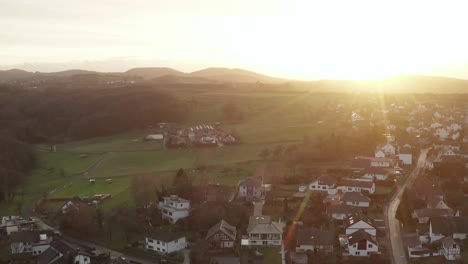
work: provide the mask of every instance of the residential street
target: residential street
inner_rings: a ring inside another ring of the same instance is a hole
[[[405,188],[410,187],[419,175],[425,163],[427,155],[428,149],[422,149],[415,168],[410,174],[403,185],[399,188],[397,192],[388,206],[388,210],[386,216],[389,236],[391,244],[393,259],[393,264],[407,264],[408,262],[406,254],[405,244],[402,235],[400,222],[395,217],[397,209],[401,200],[402,195]]]

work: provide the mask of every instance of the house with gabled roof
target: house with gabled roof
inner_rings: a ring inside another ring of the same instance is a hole
[[[327,230],[323,230],[312,227],[309,228],[301,226],[296,230],[295,236],[296,240],[296,252],[315,252],[313,253],[321,252],[326,254],[334,252],[334,233]]]
[[[186,237],[182,234],[175,232],[167,230],[158,229],[153,231],[145,236],[145,249],[157,252],[161,254],[169,254],[173,252],[180,251],[186,248],[187,244]]]
[[[70,244],[60,239],[55,238],[51,243],[49,248],[45,252],[38,256],[38,263],[48,263],[63,263],[86,264],[91,264],[92,258],[96,256],[88,250]]]
[[[236,227],[232,226],[222,219],[220,222],[208,230],[205,240],[209,242],[211,248],[221,249],[226,248],[233,248],[236,241],[237,232]]]
[[[34,256],[40,255],[50,247],[50,244],[53,240],[54,235],[53,231],[43,230],[45,231],[31,230],[29,231],[24,231],[12,232],[10,235],[10,245],[12,254],[23,254],[28,253]]]
[[[244,179],[240,181],[239,182],[238,187],[239,185],[239,196],[240,198],[244,198],[248,200],[253,200],[262,197],[262,186],[261,182],[254,178],[250,177]]]
[[[75,196],[77,197],[74,197],[70,200],[66,202],[61,206],[61,210],[62,214],[66,214],[67,213],[71,211],[69,210],[73,210],[79,213],[80,209],[85,208],[89,209],[91,206],[80,198],[80,197]]]
[[[353,233],[358,231],[359,230],[363,230],[373,236],[376,236],[376,227],[375,223],[372,219],[361,213],[357,214],[355,214],[350,216],[344,220],[345,234],[348,235],[353,234]]]
[[[412,165],[413,161],[412,162],[413,157],[412,153],[412,149],[407,147],[402,147],[404,148],[400,148],[399,152],[398,156],[397,154],[399,160],[405,165]]]
[[[430,219],[429,234],[430,239],[431,243],[439,240],[447,236],[449,236],[453,238],[462,240],[468,238],[468,225],[465,223],[468,223],[468,217],[459,217],[449,216],[447,217],[434,217]]]
[[[323,175],[317,179],[309,184],[309,189],[314,191],[329,192],[335,190],[337,181],[336,177],[332,175]]]
[[[431,251],[428,248],[424,247],[418,236],[411,236],[406,239],[406,241],[408,252],[409,258],[416,258],[427,257],[431,255]]]
[[[265,216],[251,216],[249,219],[249,224],[247,229],[248,237],[247,241],[243,241],[242,245],[257,246],[281,246],[282,240],[283,230],[283,226],[281,223],[273,221],[271,216]]]
[[[422,224],[426,224],[429,222],[430,218],[442,216],[449,216],[453,215],[453,210],[449,209],[437,209],[423,208],[421,209],[414,209],[412,213],[412,218],[414,219],[418,219],[418,223]]]
[[[448,236],[443,239],[442,240],[442,246],[444,250],[444,256],[446,260],[456,260],[461,258],[461,252],[460,245],[457,244],[452,237]]]
[[[427,208],[432,209],[451,209],[444,201],[443,197],[435,196],[431,196],[427,201]]]
[[[379,250],[378,243],[376,239],[375,235],[371,235],[366,231],[361,229],[351,234],[347,237],[347,245],[348,253],[353,256],[369,256],[372,254],[376,254]]]

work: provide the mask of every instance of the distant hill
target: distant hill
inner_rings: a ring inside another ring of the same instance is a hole
[[[249,83],[260,82],[271,83],[286,82],[289,80],[272,77],[249,71],[241,69],[219,68],[209,68],[193,72],[188,75],[195,77],[200,77],[215,80],[221,82],[228,82]]]
[[[153,82],[158,83],[169,83],[174,84],[172,83],[183,84],[210,84],[217,83],[217,81],[211,79],[199,77],[191,77],[187,75],[178,76],[174,75],[165,75],[160,77],[152,79]]]
[[[170,68],[160,67],[149,67],[147,68],[134,68],[127,71],[123,73],[124,75],[131,76],[138,76],[148,80],[168,75],[175,76],[182,76],[186,74],[184,73]]]
[[[34,73],[16,69],[10,69],[12,70],[0,71],[0,81],[4,81],[5,82],[23,79],[32,77],[33,75],[34,77]]]

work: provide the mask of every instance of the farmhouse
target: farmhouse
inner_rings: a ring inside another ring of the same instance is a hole
[[[430,219],[430,227],[429,231],[430,241],[433,242],[437,241],[447,236],[449,236],[455,239],[460,239],[462,240],[468,238],[468,225],[465,223],[468,223],[468,217],[454,217],[450,216],[448,217],[435,217]]]
[[[210,229],[207,234],[206,239],[209,243],[211,248],[233,248],[236,240],[237,231],[235,227],[230,225],[226,221],[222,220]]]
[[[159,201],[159,209],[161,210],[162,218],[168,220],[172,224],[176,223],[178,220],[189,216],[190,210],[190,201],[182,198],[180,198],[176,195],[172,195],[168,197],[163,197],[163,201]]]
[[[412,218],[417,219],[418,219],[418,223],[425,224],[429,223],[430,218],[442,216],[452,216],[453,212],[453,210],[449,209],[437,209],[424,208],[420,209],[415,209],[412,214]]]
[[[261,183],[257,180],[253,178],[249,177],[249,178],[244,179],[239,182],[239,197],[247,199],[247,200],[251,200],[259,198],[262,196],[262,188]]]
[[[61,210],[62,214],[64,214],[69,213],[71,209],[78,212],[83,208],[89,209],[90,207],[90,205],[82,200],[80,197],[74,197],[61,206]]]
[[[282,242],[283,226],[281,223],[276,222],[272,221],[271,216],[251,216],[249,219],[249,224],[247,229],[248,237],[248,241],[243,241],[242,245],[259,246],[280,246]]]
[[[145,248],[148,250],[155,251],[161,254],[168,254],[185,249],[187,246],[186,238],[182,235],[175,232],[168,231],[162,230],[157,230],[152,232],[152,233],[145,237]]]

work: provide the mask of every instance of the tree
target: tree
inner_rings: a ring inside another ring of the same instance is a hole
[[[96,211],[96,220],[97,226],[99,231],[101,231],[103,227],[103,217],[102,212],[100,208],[97,208]]]
[[[152,201],[156,200],[156,195],[154,191],[155,187],[155,183],[153,178],[150,175],[146,174],[141,176],[136,176],[132,178],[131,187],[132,194],[136,205],[142,207],[146,206]]]
[[[173,186],[175,193],[179,196],[187,199],[191,199],[192,195],[193,187],[191,179],[189,177],[183,169],[179,169],[174,179]]]
[[[223,106],[222,110],[224,117],[226,120],[235,121],[240,121],[243,117],[243,115],[239,107],[236,105],[232,103],[227,103]]]
[[[196,264],[200,264],[205,263],[204,260],[205,256],[207,253],[209,249],[209,245],[207,241],[205,240],[199,240],[191,247],[190,256],[190,262]]]
[[[259,154],[259,157],[263,159],[269,158],[268,157],[270,154],[270,150],[267,148],[263,149]]]

